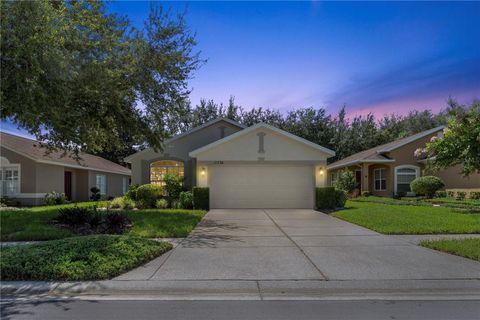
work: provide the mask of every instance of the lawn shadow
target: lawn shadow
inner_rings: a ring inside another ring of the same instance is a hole
[[[181,243],[181,246],[185,248],[208,247],[217,247],[218,242],[227,242],[231,243],[236,242],[245,242],[242,240],[238,237],[227,233],[234,231],[239,231],[246,230],[247,227],[236,224],[225,222],[218,222],[214,220],[202,220],[197,226],[195,230]]]

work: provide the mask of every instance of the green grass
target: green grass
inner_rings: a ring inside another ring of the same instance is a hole
[[[125,211],[133,223],[133,226],[127,234],[147,238],[176,237],[186,237],[193,229],[205,214],[207,212],[200,210],[166,209],[149,209],[147,210]]]
[[[425,247],[445,252],[479,261],[480,261],[480,238],[470,238],[466,239],[442,240],[427,241],[423,241],[419,244]]]
[[[4,211],[0,211],[0,239],[3,241],[20,241],[49,240],[60,239],[75,236],[72,232],[50,224],[50,222],[57,214],[59,208],[65,207],[65,204],[60,206],[36,207],[20,210]],[[132,221],[133,226],[128,232],[129,235],[149,238],[164,237],[183,237],[187,235],[201,219],[206,212],[199,210],[189,210],[150,209],[146,210],[124,211]],[[80,206],[88,206],[86,203]]]
[[[385,204],[355,201],[348,201],[345,210],[339,211],[334,214],[338,218],[357,224],[384,234],[436,234],[475,233],[480,233],[480,214],[467,214],[456,212],[454,208],[440,207],[405,205]]]
[[[109,279],[147,262],[172,248],[171,244],[133,237],[108,235],[95,235],[48,241],[38,244],[9,247],[0,249],[2,258],[0,262],[1,274],[1,280],[39,280],[76,281]]]

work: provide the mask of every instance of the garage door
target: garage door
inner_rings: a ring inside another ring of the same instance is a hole
[[[312,166],[283,166],[261,165],[242,165],[234,166],[221,165],[210,167],[209,170],[210,202],[211,208],[313,208],[314,204],[314,170]]]

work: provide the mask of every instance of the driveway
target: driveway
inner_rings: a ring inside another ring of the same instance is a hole
[[[312,210],[272,209],[217,209],[209,212],[190,235],[173,250],[143,266],[121,276],[116,280],[333,280],[466,279],[480,278],[480,263],[470,260],[416,246],[412,243],[398,238],[383,235]]]

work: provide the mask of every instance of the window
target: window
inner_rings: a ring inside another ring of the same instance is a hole
[[[336,182],[337,178],[337,173],[331,173],[331,186],[334,186]]]
[[[164,176],[167,174],[174,174],[180,177],[184,177],[184,166],[183,162],[174,160],[162,160],[156,161],[151,163],[150,168],[150,182],[153,184],[164,185]]]
[[[11,196],[20,193],[20,184],[19,165],[8,167],[0,167],[0,186],[1,196]]]
[[[386,189],[386,169],[384,168],[380,168],[378,169],[374,169],[374,190],[377,191],[385,191]]]
[[[410,185],[410,184],[418,175],[418,169],[419,168],[410,166],[408,167],[398,167],[396,168],[396,172],[395,181],[396,179],[395,191],[396,193],[400,192],[404,192],[407,193],[411,192]]]
[[[127,177],[123,177],[122,182],[122,189],[124,195],[128,190],[129,184],[129,182]]]
[[[96,177],[96,186],[100,191],[100,195],[106,195],[107,191],[106,188],[107,190],[106,180],[106,176],[101,174],[97,174]]]

